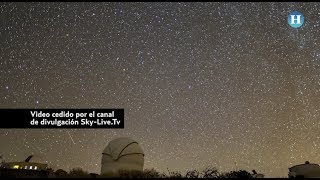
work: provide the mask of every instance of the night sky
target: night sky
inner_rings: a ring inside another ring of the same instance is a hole
[[[255,169],[269,177],[287,176],[289,167],[307,161],[320,164],[320,3],[287,2],[283,3],[235,3],[175,3],[161,2],[155,3],[139,2],[105,3],[91,2],[49,2],[43,3],[9,2],[0,4],[0,108],[125,108],[125,129],[0,129],[0,153],[6,161],[22,161],[31,153],[44,157],[52,167],[68,170],[75,167],[80,167],[90,172],[100,173],[101,153],[108,142],[117,137],[127,136],[139,142],[145,152],[145,168],[154,168],[165,173],[176,170],[183,173],[188,170],[214,166],[220,171],[243,169],[249,171]],[[291,28],[287,22],[287,15],[294,10],[304,14],[305,24],[299,29]],[[11,120],[1,118],[2,123]]]

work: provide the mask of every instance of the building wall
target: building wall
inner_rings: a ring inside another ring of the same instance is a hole
[[[8,169],[17,169],[34,170],[47,170],[47,164],[36,163],[30,162],[7,162],[9,163],[4,163],[3,166],[4,167]]]
[[[47,178],[48,176],[48,172],[46,171],[40,170],[42,171],[35,171],[23,169],[0,169],[0,179],[3,178]]]

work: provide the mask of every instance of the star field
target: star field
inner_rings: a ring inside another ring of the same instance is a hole
[[[138,140],[145,152],[145,168],[154,168],[160,171],[175,170],[183,172],[187,170],[214,166],[220,171],[243,169],[249,171],[256,169],[258,173],[263,173],[268,177],[286,177],[290,166],[306,162],[320,163],[320,37],[319,29],[320,22],[320,3],[289,2],[283,3],[269,2],[256,3],[242,2],[191,3],[103,2],[80,2],[76,3],[66,2],[8,2],[0,4],[0,108],[125,108],[125,129],[0,129],[0,152],[7,161],[22,161],[32,153],[43,156],[52,167],[66,169],[80,167],[91,172],[100,173],[101,153],[108,142],[117,137],[126,136]],[[287,22],[287,15],[292,11],[299,11],[305,16],[305,23],[300,29],[292,29]],[[2,123],[11,119],[2,119]]]

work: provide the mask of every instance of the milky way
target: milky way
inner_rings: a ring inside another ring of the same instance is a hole
[[[125,108],[125,129],[0,129],[0,152],[7,161],[19,161],[34,153],[45,158],[52,167],[66,169],[80,167],[90,172],[100,173],[101,152],[109,141],[117,137],[127,136],[138,141],[145,152],[145,168],[154,168],[163,172],[176,170],[183,172],[192,169],[201,169],[207,166],[214,166],[220,171],[243,169],[249,171],[255,169],[269,177],[287,177],[288,167],[308,161],[320,164],[320,3],[248,3],[170,3],[162,2],[154,3],[68,2],[34,3],[18,2],[0,3],[0,108]],[[301,28],[295,29],[290,27],[287,22],[287,16],[293,11],[299,11],[304,15],[305,23]],[[1,118],[1,123],[11,120]]]

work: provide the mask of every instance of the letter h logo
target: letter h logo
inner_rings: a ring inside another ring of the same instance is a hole
[[[296,11],[295,11],[291,13],[290,13],[288,17],[288,23],[291,27],[296,28],[298,28],[302,26],[304,22],[304,17],[300,12]]]
[[[301,24],[301,23],[300,19],[301,15],[291,15],[291,24],[297,24]],[[295,22],[296,20],[296,23]]]

